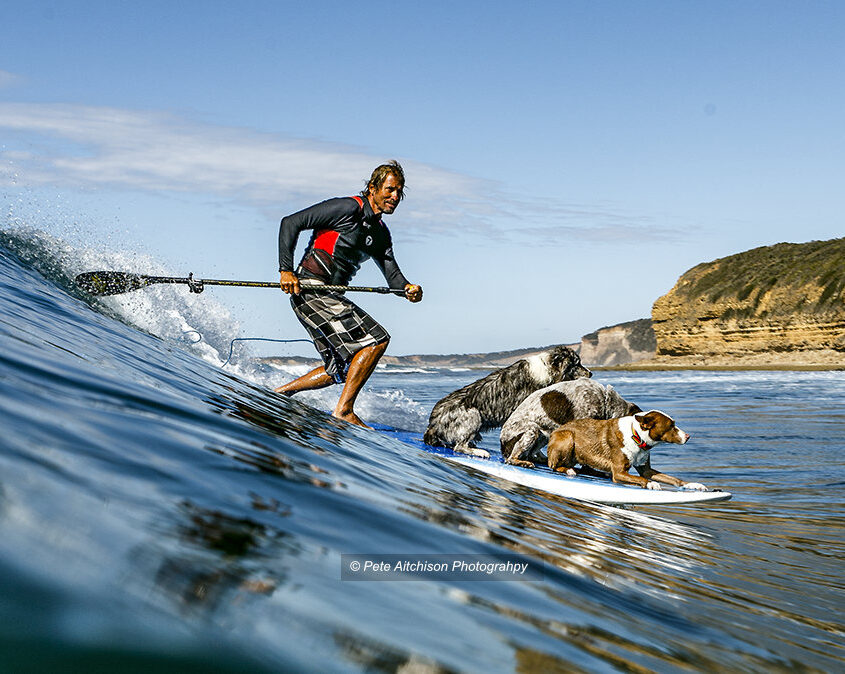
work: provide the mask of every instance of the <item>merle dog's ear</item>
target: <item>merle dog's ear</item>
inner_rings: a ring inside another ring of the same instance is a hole
[[[563,346],[559,346],[552,349],[549,353],[549,363],[552,368],[557,369],[562,369],[574,361],[577,365],[578,359],[577,354],[567,347]]]

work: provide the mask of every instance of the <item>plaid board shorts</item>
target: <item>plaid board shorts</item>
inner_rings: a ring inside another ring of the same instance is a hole
[[[365,311],[341,294],[332,292],[305,292],[299,295],[291,295],[290,302],[296,316],[308,332],[323,360],[325,370],[338,383],[345,382],[349,365],[353,356],[362,349],[368,346],[387,342],[390,338],[389,333]]]

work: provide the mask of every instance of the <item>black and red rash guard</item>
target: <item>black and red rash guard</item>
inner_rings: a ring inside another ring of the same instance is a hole
[[[347,285],[366,259],[371,258],[376,262],[391,288],[402,289],[409,283],[402,273],[394,257],[390,233],[379,215],[374,214],[367,198],[355,197],[332,198],[281,219],[279,234],[279,271],[293,271],[293,256],[297,240],[302,230],[315,230],[296,272],[300,277],[314,278],[331,285]]]

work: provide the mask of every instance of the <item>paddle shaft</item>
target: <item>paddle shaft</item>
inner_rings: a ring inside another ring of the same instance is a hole
[[[265,288],[280,288],[280,282],[244,281],[212,279],[196,280],[189,278],[147,277],[153,279],[163,278],[168,280],[157,280],[153,282],[166,283],[184,283],[192,286],[195,284],[244,287]],[[313,285],[303,284],[299,287],[301,291],[369,292],[374,293],[405,295],[405,289],[393,289],[386,287],[347,286],[341,285]]]
[[[187,277],[169,277],[140,275],[124,272],[106,271],[80,273],[76,278],[76,283],[85,290],[94,295],[109,295],[126,293],[155,284],[187,284],[192,292],[201,293],[205,285],[231,286],[235,287],[280,288],[279,282],[246,281],[214,279],[194,279],[192,273]],[[347,286],[341,285],[313,285],[303,284],[300,290],[310,292],[332,291],[337,292],[369,292],[373,293],[405,295],[404,289],[394,289],[386,287]]]

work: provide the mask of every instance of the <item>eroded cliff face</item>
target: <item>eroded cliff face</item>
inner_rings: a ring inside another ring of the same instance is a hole
[[[632,363],[652,358],[655,354],[656,342],[650,319],[642,319],[600,329],[583,337],[581,342],[580,353],[582,362],[587,366],[599,366],[608,367]]]
[[[654,303],[652,317],[657,343],[657,360],[680,360],[701,364],[725,364],[736,363],[784,365],[789,364],[845,365],[845,243],[845,238],[801,244],[781,244],[757,249],[697,266],[682,275],[673,289]]]

